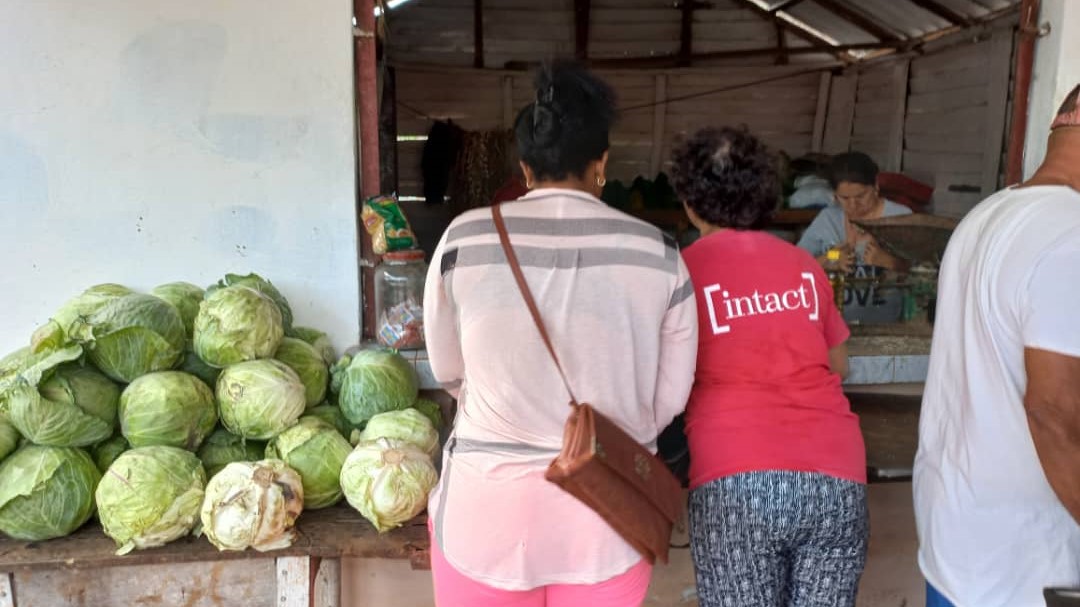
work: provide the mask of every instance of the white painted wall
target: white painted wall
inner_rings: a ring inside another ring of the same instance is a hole
[[[87,286],[109,280],[145,290],[161,282],[184,280],[207,285],[227,272],[257,272],[271,279],[292,302],[298,322],[328,330],[339,349],[358,341],[359,305],[356,252],[351,10],[349,0],[193,0],[185,3],[166,0],[36,0],[0,3],[0,323],[0,354],[21,346],[58,305]]]
[[[1037,39],[1035,51],[1035,62],[1031,89],[1024,163],[1025,177],[1030,176],[1040,165],[1045,155],[1046,145],[1050,124],[1066,94],[1080,82],[1080,3],[1076,0],[1042,0],[1039,23],[1051,23],[1050,35]]]

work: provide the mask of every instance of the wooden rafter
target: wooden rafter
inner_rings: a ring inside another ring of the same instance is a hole
[[[591,9],[591,0],[574,0],[575,22],[575,55],[577,59],[583,61],[588,58],[588,43],[590,35]]]
[[[970,24],[970,19],[954,11],[935,0],[909,0],[914,4],[940,17],[952,25],[966,25]]]
[[[473,0],[474,40],[474,67],[481,70],[484,66],[484,44],[483,21],[483,0]]]
[[[682,66],[690,66],[693,50],[693,13],[696,7],[696,0],[682,0],[680,8],[681,21],[680,22],[680,31],[679,64]]]
[[[785,0],[770,9],[769,8],[769,12],[774,14],[781,11],[785,11],[805,1],[806,0]]]
[[[634,68],[639,69],[659,69],[677,67],[681,62],[677,54],[653,57],[634,57],[591,60],[587,63],[593,68],[608,69]],[[788,47],[784,50],[787,55],[828,54],[834,52],[889,50],[897,50],[897,45],[878,43],[833,46],[828,50],[811,47]],[[769,47],[698,53],[693,54],[691,58],[693,62],[777,55],[777,48]],[[506,69],[517,69],[522,70],[531,69],[534,65],[522,62],[511,62],[506,65]]]
[[[837,0],[815,0],[819,5],[877,38],[887,42],[895,42],[901,39],[878,22],[860,12]]]

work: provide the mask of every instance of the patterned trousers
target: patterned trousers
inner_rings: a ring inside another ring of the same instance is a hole
[[[690,537],[701,607],[853,607],[859,580],[865,564],[869,526],[865,485],[816,473],[781,471],[749,472],[719,479],[691,491],[689,503]]]

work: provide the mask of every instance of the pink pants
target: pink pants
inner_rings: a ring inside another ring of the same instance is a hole
[[[433,537],[431,547],[431,563],[436,603],[437,607],[636,607],[641,605],[645,599],[651,578],[652,566],[643,560],[625,573],[600,583],[576,585],[551,585],[524,591],[510,591],[498,589],[473,580],[458,572],[445,558]]]

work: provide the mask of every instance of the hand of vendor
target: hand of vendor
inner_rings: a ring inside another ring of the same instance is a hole
[[[846,243],[833,247],[840,251],[840,259],[837,261],[829,260],[827,251],[816,259],[827,271],[835,269],[840,271],[844,274],[850,274],[853,270],[856,261],[854,248],[851,244]]]
[[[904,271],[908,269],[909,263],[889,253],[882,249],[875,239],[869,238],[866,243],[865,249],[863,253],[863,263],[869,265],[883,268],[895,271]]]

